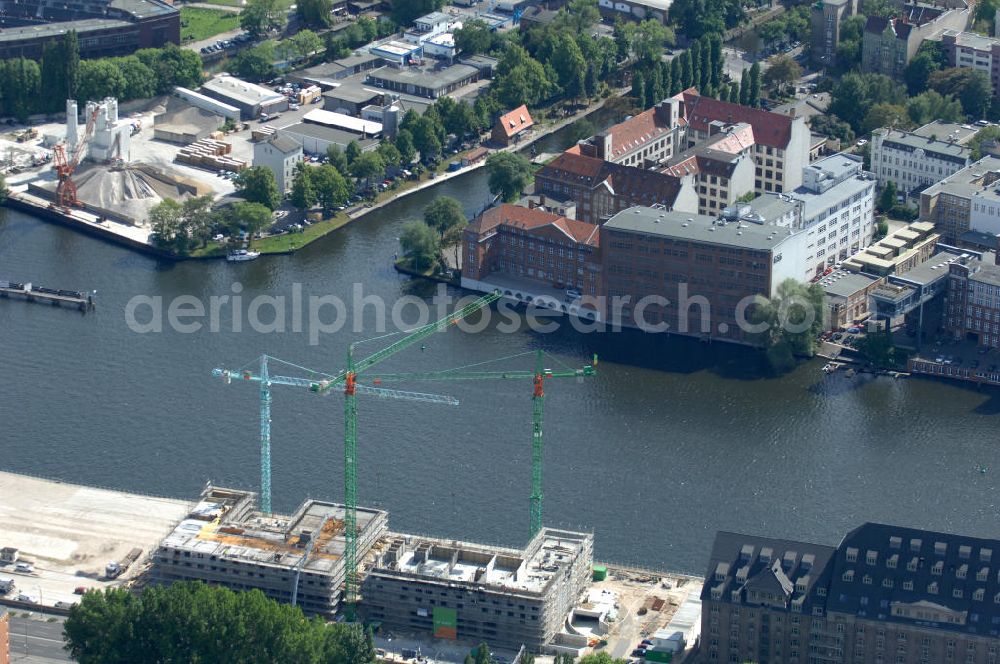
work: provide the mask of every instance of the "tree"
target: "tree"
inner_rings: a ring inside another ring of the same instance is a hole
[[[329,164],[338,170],[342,174],[348,172],[349,166],[349,162],[344,152],[340,149],[338,145],[332,144],[327,149],[326,155],[329,161]]]
[[[132,99],[145,99],[155,95],[157,82],[155,72],[133,55],[114,59],[124,81],[124,87],[123,98],[127,100]]]
[[[648,18],[637,25],[633,36],[632,47],[636,60],[641,67],[649,67],[659,62],[662,55],[665,43],[669,40],[673,44],[673,35],[661,22]]]
[[[320,51],[323,47],[323,42],[312,30],[305,29],[285,40],[291,51],[296,57],[299,60],[305,59],[315,52]]]
[[[3,102],[5,111],[23,123],[27,121],[29,115],[37,108],[41,81],[41,75],[39,65],[34,61],[22,58],[2,60],[3,67],[0,73],[0,98]]]
[[[457,226],[464,226],[467,222],[465,214],[459,201],[451,197],[443,196],[434,199],[424,210],[424,222],[431,228],[437,232],[442,239],[448,231]]]
[[[636,99],[637,103],[645,108],[646,93],[645,86],[645,79],[641,71],[637,71],[633,74],[631,88],[631,96]]]
[[[272,222],[272,208],[255,202],[238,202],[233,205],[231,219],[233,224],[248,232],[248,247],[252,242],[254,235],[270,226]]]
[[[613,658],[605,651],[601,651],[599,652],[593,652],[583,657],[579,660],[579,664],[625,664],[626,660]]]
[[[266,41],[242,51],[235,58],[235,70],[242,77],[250,80],[261,81],[271,78],[275,72],[274,63],[277,58],[274,41]]]
[[[0,204],[2,204],[6,201],[9,191],[6,182],[5,177],[0,173]]]
[[[414,147],[420,152],[421,159],[426,162],[430,160],[440,153],[442,146],[434,120],[425,114],[418,119],[414,124],[412,130]]]
[[[277,208],[282,198],[277,186],[274,174],[269,168],[262,166],[255,166],[242,170],[234,180],[238,192],[248,201],[261,204],[272,210]]]
[[[684,50],[678,57],[680,63],[681,77],[681,90],[691,88],[693,81],[692,56],[689,50]]]
[[[739,104],[740,102],[741,89],[739,83],[733,83],[729,88],[729,95],[728,100],[730,103]]]
[[[310,173],[307,166],[302,162],[297,165],[292,185],[291,196],[291,202],[298,210],[306,210],[312,207],[317,201],[317,195],[311,181]]]
[[[824,289],[817,283],[806,285],[789,278],[779,284],[773,299],[757,295],[750,317],[751,323],[764,326],[764,331],[755,334],[756,341],[765,348],[771,367],[777,371],[786,371],[794,367],[794,355],[812,356],[815,352],[817,337],[823,326]]]
[[[763,75],[764,82],[778,90],[783,86],[798,80],[802,75],[802,68],[793,58],[786,54],[780,54],[770,58],[770,66]]]
[[[40,70],[41,88],[55,93],[44,96],[41,101],[41,108],[50,112],[62,110],[66,99],[75,99],[80,59],[76,32],[71,30],[58,41],[49,42],[44,46]]]
[[[203,74],[203,65],[200,55],[196,52],[186,48],[182,49],[175,44],[168,44],[162,48],[144,49],[137,50],[134,54],[143,64],[156,73],[157,94],[165,94],[172,93],[173,89],[178,86],[190,88],[196,88],[201,85]]]
[[[126,81],[121,71],[112,61],[105,59],[85,60],[80,63],[78,94],[82,99],[91,100],[100,100],[106,97],[123,97],[126,85]]]
[[[963,110],[960,102],[949,96],[944,96],[933,90],[928,90],[908,100],[906,108],[910,119],[915,125],[923,125],[938,119],[948,122],[959,122],[963,120]]]
[[[62,54],[64,58],[64,79],[66,88],[67,99],[76,98],[80,61],[78,38],[77,34],[75,30],[69,30],[66,34],[63,40],[63,45]]]
[[[400,238],[400,243],[405,256],[409,259],[413,268],[419,270],[427,270],[437,261],[440,254],[440,248],[438,236],[428,225],[421,221],[411,221],[404,226]]]
[[[886,325],[875,331],[870,332],[858,340],[857,349],[867,362],[880,369],[898,369],[905,361],[905,354],[898,352],[893,343],[890,328]]]
[[[866,134],[876,129],[883,127],[892,127],[902,129],[907,129],[910,125],[910,119],[906,108],[899,105],[887,103],[879,103],[872,106],[866,114],[862,124],[862,133]]]
[[[310,181],[315,191],[317,200],[325,211],[330,211],[346,204],[351,194],[351,187],[343,175],[330,164],[324,164],[310,172]]]
[[[711,59],[713,65],[711,73],[713,86],[718,86],[721,82],[724,69],[725,59],[723,52],[723,46],[721,37],[716,34],[709,35],[709,40]]]
[[[739,103],[745,106],[749,104],[750,94],[750,86],[749,69],[743,69],[741,75],[739,99]]]
[[[154,206],[150,209],[148,220],[153,234],[152,239],[155,245],[161,248],[174,251],[178,253],[186,253],[188,240],[182,229],[182,205],[175,200],[167,198]]]
[[[391,5],[391,18],[399,25],[406,26],[413,22],[416,18],[438,10],[443,6],[445,0],[392,0]]]
[[[401,165],[402,158],[401,153],[395,145],[389,141],[382,141],[379,145],[376,152],[382,161],[385,169],[395,168]]]
[[[296,10],[298,15],[306,25],[308,25],[320,28],[327,27],[332,24],[332,0],[297,0],[297,6]]]
[[[407,166],[412,163],[416,155],[416,149],[414,146],[412,133],[405,129],[400,129],[397,133],[394,142],[401,156],[401,161],[402,165]]]
[[[906,83],[908,93],[912,96],[919,94],[927,90],[929,76],[940,68],[932,56],[926,52],[918,52],[910,62],[904,71],[904,79]]]
[[[305,619],[300,609],[268,599],[261,591],[235,592],[225,588],[196,582],[179,582],[172,585],[149,587],[139,596],[120,588],[88,593],[72,608],[64,626],[66,648],[73,660],[85,664],[121,664],[141,662],[290,662],[317,664],[324,662],[349,662],[353,664],[373,664],[376,656],[359,626]]]
[[[896,183],[890,179],[884,187],[878,199],[878,206],[879,210],[885,213],[893,209],[897,204],[897,190]]]
[[[240,14],[240,26],[255,38],[263,37],[272,30],[279,30],[284,27],[286,20],[284,6],[277,0],[247,0]]]
[[[366,188],[370,187],[372,178],[380,178],[384,176],[386,166],[381,156],[376,152],[364,152],[351,163],[351,172],[354,177],[364,179],[366,184]]]
[[[211,231],[215,220],[211,210],[215,198],[211,195],[205,195],[187,199],[182,203],[181,210],[182,225],[190,242],[202,246],[206,245],[211,236]]]
[[[758,62],[754,62],[750,69],[749,78],[750,89],[748,96],[748,105],[752,107],[757,107],[760,105],[761,93],[761,69]]]
[[[810,123],[810,127],[813,132],[822,135],[838,139],[843,143],[850,143],[854,141],[855,134],[850,125],[833,115],[816,115],[811,118]]]
[[[531,165],[527,158],[518,153],[508,152],[501,152],[490,155],[487,159],[486,165],[489,173],[489,186],[491,193],[500,195],[504,202],[512,202],[518,199],[524,189],[531,180]]]
[[[462,27],[454,32],[455,48],[461,53],[469,56],[482,53],[490,53],[494,48],[495,36],[485,22],[480,19],[475,19],[466,23]]]
[[[352,165],[357,158],[361,155],[361,149],[359,143],[355,140],[351,140],[346,147],[344,154],[348,166]]]
[[[985,73],[976,69],[965,67],[955,67],[942,69],[931,74],[928,79],[929,87],[941,94],[946,96],[950,95],[959,100],[966,114],[974,119],[982,119],[985,115],[990,103],[992,92],[991,84]]]
[[[579,47],[573,36],[569,34],[562,34],[557,39],[557,44],[551,56],[550,61],[558,76],[558,82],[565,92],[566,96],[572,98],[577,98],[583,95],[584,89],[584,77],[587,64]]]

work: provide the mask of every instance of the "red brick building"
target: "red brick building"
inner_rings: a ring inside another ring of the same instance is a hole
[[[522,134],[535,125],[526,106],[522,104],[521,106],[501,116],[497,121],[492,130],[492,143],[505,146],[516,142]]]
[[[578,148],[571,148],[541,169],[535,176],[535,192],[563,199],[569,198],[577,202],[577,218],[582,221],[596,224],[620,211],[636,205],[662,205],[668,208],[697,211],[699,203],[693,176],[678,176],[615,163],[599,158],[580,154]]]
[[[462,286],[473,290],[490,291],[499,288],[517,299],[528,300],[528,296],[546,295],[562,301],[562,289],[577,289],[582,295],[597,296],[601,291],[601,274],[598,226],[536,209],[504,204],[487,210],[473,221],[464,231],[462,247]]]

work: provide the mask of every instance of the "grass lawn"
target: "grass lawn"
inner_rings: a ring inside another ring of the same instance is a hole
[[[181,34],[182,42],[199,41],[221,33],[237,29],[239,25],[239,19],[238,14],[201,8],[182,7],[180,11],[181,15]]]

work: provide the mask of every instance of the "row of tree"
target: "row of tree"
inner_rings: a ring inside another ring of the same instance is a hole
[[[64,627],[67,652],[80,664],[133,664],[141,662],[171,662],[193,664],[227,662],[283,662],[299,664],[375,664],[376,654],[372,632],[356,624],[328,623],[320,618],[306,619],[299,608],[270,600],[258,590],[239,592],[198,582],[178,582],[167,587],[152,586],[137,595],[123,589],[87,592],[71,610]]]
[[[272,212],[269,207],[257,202],[238,202],[229,207],[213,210],[213,196],[208,195],[186,199],[182,202],[172,199],[165,199],[150,210],[149,221],[153,232],[152,241],[155,246],[175,254],[183,256],[198,248],[204,247],[215,232],[224,231],[234,237],[245,231],[251,243],[254,234],[267,228],[271,224]]]
[[[168,93],[176,86],[196,87],[202,83],[202,64],[198,53],[172,45],[157,49],[140,49],[131,56],[80,60],[77,34],[70,30],[62,39],[46,46],[40,63],[32,60],[21,58],[0,61],[0,115],[12,116],[23,122],[32,114],[64,111],[66,99],[99,100],[107,96],[117,97],[121,101],[145,98]]]
[[[738,84],[727,84],[723,79],[724,57],[722,53],[722,44],[717,35],[709,35],[693,42],[690,48],[680,53],[668,62],[660,60],[645,66],[638,65],[632,79],[631,96],[635,98],[643,108],[650,108],[661,100],[694,86],[704,95],[755,106],[759,104],[761,85],[761,70],[756,62],[750,70],[744,70],[743,80]]]

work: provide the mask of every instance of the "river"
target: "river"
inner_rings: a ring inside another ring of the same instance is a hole
[[[992,437],[997,429],[998,393],[915,379],[825,377],[813,361],[780,378],[763,377],[758,353],[742,348],[632,332],[582,335],[566,328],[546,335],[525,329],[505,334],[494,324],[476,335],[452,330],[385,362],[386,370],[404,371],[462,366],[543,348],[565,365],[580,366],[600,354],[597,378],[548,381],[546,392],[545,522],[549,525],[594,530],[597,558],[702,574],[716,529],[833,543],[867,519],[990,537],[1000,536],[995,499],[1000,462]],[[246,264],[159,261],[8,210],[0,221],[0,277],[61,288],[98,289],[97,310],[90,315],[15,301],[0,301],[0,469],[165,495],[193,498],[207,481],[256,489],[258,482],[258,393],[252,386],[212,379],[213,366],[239,367],[264,353],[319,370],[340,369],[347,343],[373,335],[374,314],[367,310],[364,332],[348,328],[310,345],[307,332],[266,333],[231,329],[139,334],[126,325],[125,307],[136,296],[231,296],[238,280],[246,302],[258,294],[291,295],[300,283],[304,296],[333,294],[350,301],[354,283],[391,304],[405,295],[429,296],[431,286],[398,275],[390,266],[401,229],[436,195],[456,196],[472,214],[489,199],[485,173],[481,169],[388,206],[290,256],[268,257]],[[459,407],[359,398],[359,502],[388,509],[393,529],[511,545],[523,545],[528,526],[531,385],[505,381],[412,384],[408,388],[460,397]],[[342,499],[342,398],[275,386],[273,414],[273,490],[276,510],[293,510],[305,497]],[[565,131],[539,145],[539,151],[554,150],[566,141]],[[490,366],[528,368],[530,356]]]

